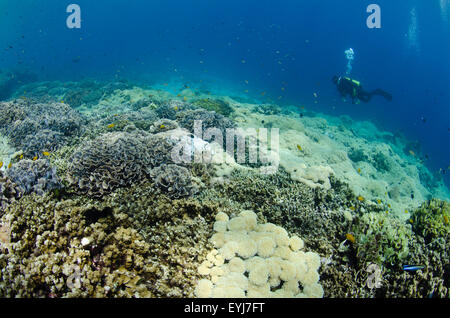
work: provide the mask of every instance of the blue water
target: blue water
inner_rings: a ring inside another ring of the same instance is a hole
[[[187,83],[234,96],[247,96],[263,101],[284,104],[301,104],[312,110],[338,115],[349,114],[355,119],[370,120],[384,129],[402,133],[412,140],[418,140],[422,146],[422,155],[429,155],[428,166],[435,172],[450,165],[450,0],[376,1],[381,8],[381,29],[368,29],[366,7],[374,1],[350,0],[343,1],[257,0],[232,0],[222,1],[200,0],[134,0],[130,1],[114,0],[103,1],[81,0],[1,1],[0,5],[0,70],[25,69],[36,72],[41,80],[78,80],[85,77],[100,79],[122,78],[151,84],[167,82]],[[380,88],[391,92],[395,99],[390,103],[376,97],[368,104],[353,105],[342,101],[330,79],[333,75],[345,73],[346,64],[344,51],[352,46],[356,53],[352,73],[368,90]],[[66,25],[66,7],[71,3],[79,4],[82,11],[82,29],[68,29]],[[449,172],[444,176],[449,184]]]

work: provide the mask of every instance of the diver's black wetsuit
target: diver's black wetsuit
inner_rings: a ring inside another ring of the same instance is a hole
[[[352,99],[352,103],[356,103],[359,99],[364,102],[369,102],[374,95],[378,95],[382,96],[388,100],[392,102],[392,95],[380,89],[377,89],[371,92],[364,91],[361,85],[358,81],[351,79],[347,77],[340,77],[334,76],[333,81],[336,85],[342,97],[346,97],[348,94]]]

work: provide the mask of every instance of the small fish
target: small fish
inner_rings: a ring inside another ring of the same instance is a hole
[[[313,93],[313,95],[316,99],[318,96],[318,94],[317,93]]]
[[[442,217],[444,218],[444,222],[445,224],[449,224],[449,218],[445,215]]]
[[[362,175],[361,174],[361,168],[358,168],[357,170],[358,174]]]
[[[297,144],[297,148],[299,151],[303,151],[302,147],[301,146]]]
[[[388,204],[388,208],[391,208],[391,206],[392,205]]]
[[[416,156],[415,152],[413,150],[409,150],[409,154],[413,156]]]
[[[160,124],[160,129],[164,129],[165,127],[166,126],[162,124],[161,126]]]
[[[352,207],[351,205],[350,210],[355,211],[356,209],[353,205]]]
[[[107,128],[111,129],[115,127],[115,125],[116,124],[112,123],[108,125]]]
[[[0,170],[3,166],[3,163],[4,162],[0,161]]]
[[[45,156],[49,156],[51,154],[49,152],[45,151],[41,153]]]
[[[176,112],[178,110],[178,106],[175,106],[174,109]]]
[[[413,223],[413,219],[409,219],[409,221],[412,225]]]
[[[402,267],[404,271],[409,271],[413,272],[425,268],[425,266],[419,265],[403,265],[403,267]]]
[[[241,60],[241,63],[244,64],[247,62],[245,60]]]
[[[363,200],[364,202],[364,197],[363,196],[359,196],[357,197],[358,201],[362,202]]]
[[[61,100],[61,103],[64,104],[65,103],[64,100]]]
[[[22,153],[19,157],[20,161],[21,160],[25,157],[24,156]],[[1,167],[0,166],[0,168],[1,168]]]
[[[346,235],[346,239],[352,243],[355,243],[355,238],[353,234],[347,233]]]
[[[187,101],[187,97],[185,95],[183,98],[184,101]]]
[[[408,210],[406,208],[404,212],[407,214],[408,212]]]
[[[12,165],[11,161],[8,166],[8,169],[11,169]]]
[[[31,159],[34,161],[35,161],[39,158],[36,156]]]
[[[249,84],[249,81],[247,80],[244,81],[246,82],[244,83]]]
[[[379,199],[377,201],[378,204],[381,204],[382,201]]]

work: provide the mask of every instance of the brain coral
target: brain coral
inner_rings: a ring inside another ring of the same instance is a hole
[[[81,144],[75,151],[70,160],[68,171],[68,179],[70,184],[76,184],[79,190],[93,196],[101,196],[117,188],[131,185],[149,176],[150,171],[158,160],[152,157],[152,153],[148,151],[149,147],[150,136],[143,132],[135,131],[133,132],[114,132],[104,134],[94,139]]]
[[[215,229],[220,229],[210,238],[216,249],[211,251],[198,269],[199,273],[210,278],[200,280],[196,290],[197,297],[316,297],[323,297],[323,290],[320,284],[318,270],[320,266],[320,256],[315,253],[302,251],[303,241],[296,236],[290,238],[285,229],[270,223],[258,224],[256,214],[248,210],[244,210],[237,216],[229,220],[220,213],[216,217]],[[223,229],[222,223],[227,223],[228,230]]]

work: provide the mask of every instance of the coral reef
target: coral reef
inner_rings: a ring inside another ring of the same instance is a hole
[[[12,182],[9,178],[5,177],[3,171],[0,171],[0,218],[3,213],[3,212],[9,204],[17,200],[22,196],[23,192],[16,184]]]
[[[71,185],[75,185],[78,190],[91,196],[101,196],[119,187],[129,186],[142,180],[149,176],[150,169],[154,167],[156,159],[147,149],[152,149],[149,141],[149,137],[143,132],[135,131],[133,132],[116,132],[106,133],[93,140],[86,141],[77,148],[71,157],[67,172],[68,176],[68,180]]]
[[[169,197],[174,198],[178,198],[186,196],[189,196],[198,192],[198,188],[192,181],[192,176],[188,169],[184,167],[173,164],[164,165],[164,164],[160,166],[153,169],[150,174],[154,181],[156,186],[169,196]]]
[[[414,232],[418,235],[422,236],[425,240],[428,244],[434,240],[440,239],[445,241],[445,244],[450,244],[450,203],[442,200],[434,199],[422,204],[419,208],[414,211],[410,220]]]
[[[203,131],[209,128],[216,128],[221,130],[224,137],[226,128],[233,128],[237,126],[234,122],[220,114],[202,109],[196,109],[192,110],[181,111],[176,114],[176,119],[180,126],[187,129],[191,132],[194,132],[194,121],[202,121],[202,127]]]
[[[14,183],[15,183],[23,194],[28,194],[33,192],[39,195],[43,195],[46,192],[61,188],[61,185],[58,177],[56,173],[56,169],[50,166],[49,160],[40,159],[36,160],[26,160],[26,159],[14,164],[11,168],[6,171],[6,176]]]
[[[207,110],[209,111],[213,111],[217,113],[227,117],[231,115],[232,114],[234,110],[233,109],[228,102],[221,100],[217,99],[206,98],[202,99],[196,100],[192,102],[193,105]]]
[[[47,147],[54,149],[58,146],[55,142],[62,142],[66,140],[61,136],[68,137],[76,136],[82,132],[84,121],[80,114],[70,108],[69,106],[62,103],[40,103],[27,99],[21,99],[8,102],[0,102],[0,133],[8,137],[12,145],[18,149],[22,149],[25,156],[35,157],[37,154],[34,149],[38,146]],[[36,137],[44,138],[37,142]],[[48,142],[45,138],[49,138]]]
[[[322,285],[318,284],[319,276],[317,271],[320,266],[320,258],[318,254],[301,251],[304,246],[303,240],[296,236],[289,236],[286,230],[271,223],[262,223],[258,224],[257,215],[249,210],[244,210],[235,217],[230,219],[227,214],[221,212],[217,214],[214,226],[215,233],[211,239],[216,249],[212,250],[198,269],[199,273],[210,278],[200,280],[196,288],[196,296],[201,297],[230,298],[247,297],[323,297]]]
[[[11,235],[7,253],[0,253],[0,267],[2,268],[0,282],[0,296],[5,297],[106,297],[110,296],[121,297],[148,297],[152,294],[142,282],[145,276],[157,271],[156,266],[148,262],[151,250],[135,230],[126,226],[126,215],[113,213],[109,208],[87,202],[83,199],[76,198],[57,202],[48,196],[38,197],[32,195],[23,198],[9,206],[3,219],[9,219]],[[91,218],[98,213],[101,218]]]

